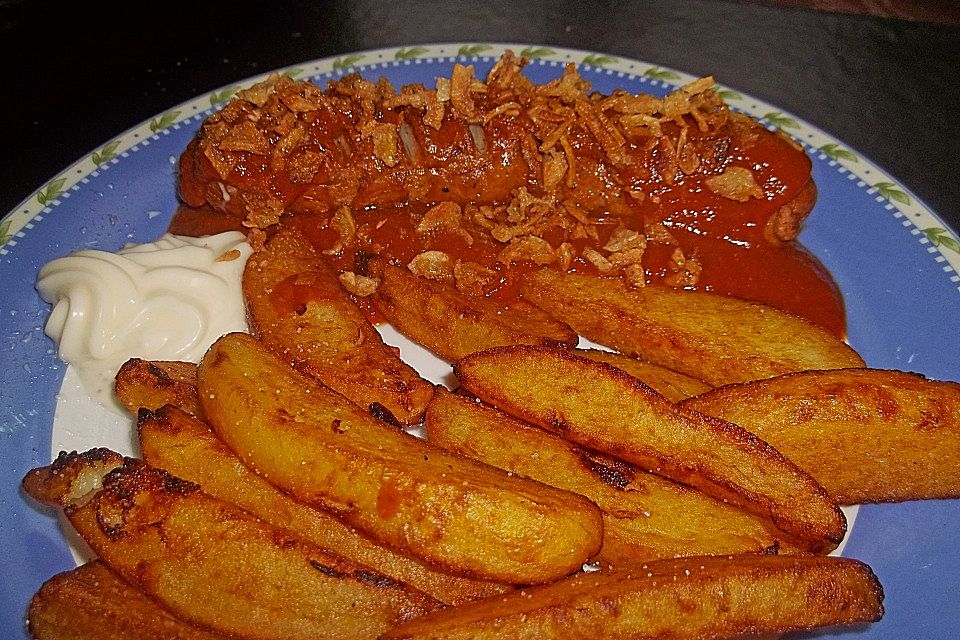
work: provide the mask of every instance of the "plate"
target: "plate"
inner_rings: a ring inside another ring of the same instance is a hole
[[[0,385],[0,546],[7,561],[0,587],[0,635],[6,638],[26,637],[23,620],[28,600],[47,578],[76,564],[55,515],[34,505],[19,488],[19,481],[30,468],[49,463],[60,447],[84,449],[89,441],[106,446],[129,444],[130,435],[104,424],[105,416],[78,399],[69,376],[61,393],[67,371],[42,329],[50,309],[33,289],[37,271],[43,263],[83,247],[117,251],[124,243],[151,241],[163,233],[176,205],[175,186],[176,159],[203,120],[241,88],[264,78],[264,73],[180,104],[109,141],[53,178],[0,222],[0,278],[5,290],[0,305],[0,334],[4,338]],[[955,233],[906,187],[838,139],[769,104],[720,85],[728,104],[792,135],[810,154],[820,197],[800,239],[834,275],[843,292],[849,320],[849,341],[871,367],[919,372],[934,379],[960,380],[957,338],[960,334],[960,254]],[[881,623],[843,633],[842,638],[955,638],[960,628],[957,591],[960,586],[960,551],[950,545],[960,527],[960,500],[861,506],[842,554],[868,562],[884,585],[886,614]],[[322,83],[356,70],[369,77],[387,76],[396,87],[413,81],[432,85],[437,75],[448,75],[454,61],[473,65],[481,78],[507,47],[532,59],[525,71],[537,83],[558,77],[564,64],[574,61],[596,90],[607,92],[618,87],[661,95],[696,78],[650,63],[586,51],[520,44],[444,44],[373,50],[308,62],[278,72]],[[449,367],[392,335],[387,340],[400,344],[404,358],[436,381],[448,374]],[[59,431],[53,440],[55,413]]]

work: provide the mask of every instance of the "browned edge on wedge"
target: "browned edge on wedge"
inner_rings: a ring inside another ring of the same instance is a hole
[[[585,573],[551,584],[435,613],[404,624],[384,634],[384,640],[558,638],[668,638],[678,640],[739,637],[746,633],[784,632],[872,622],[883,617],[883,589],[868,565],[847,558],[808,556],[713,556],[661,560],[617,571]]]
[[[218,435],[243,461],[275,485],[307,504],[330,509],[341,519],[391,548],[417,557],[445,571],[469,577],[519,584],[549,581],[574,572],[599,549],[602,539],[602,518],[598,507],[584,497],[530,480],[512,477],[500,470],[442,450],[417,437],[374,420],[347,400],[286,365],[249,334],[233,333],[220,338],[205,355],[199,369],[200,396],[206,418]]]
[[[380,334],[349,296],[335,273],[301,233],[293,228],[285,227],[276,233],[263,249],[250,256],[243,274],[242,289],[253,333],[287,362],[363,407],[383,415],[384,408],[399,424],[417,424],[433,392],[433,386],[401,359],[397,349],[384,343]]]
[[[428,595],[325,551],[289,531],[270,526],[240,508],[203,493],[198,486],[129,457],[107,472],[102,461],[118,462],[114,456],[68,454],[51,465],[30,471],[23,487],[48,504],[62,507],[71,524],[106,566],[179,617],[204,628],[247,640],[310,640],[322,638],[360,639],[374,637],[397,623],[443,606]],[[62,473],[78,481],[66,485],[56,478]],[[91,478],[99,478],[99,485],[89,490]]]
[[[382,279],[372,299],[381,315],[399,331],[442,358],[453,361],[473,352],[494,346],[518,343],[576,345],[579,338],[570,327],[527,302],[521,302],[511,307],[501,307],[483,298],[469,298],[451,284],[418,276],[406,269],[381,261],[373,261],[370,266]]]
[[[566,322],[579,334],[596,343],[691,376],[714,386],[765,378],[796,371],[864,367],[864,361],[851,347],[837,337],[805,320],[771,307],[706,292],[677,290],[661,286],[653,286],[631,289],[617,279],[543,269],[530,274],[519,284],[523,297]]]
[[[137,358],[132,358],[122,365],[115,377],[115,392],[122,405],[134,415],[142,408],[157,409],[167,404],[173,404],[194,415],[198,415],[200,411],[197,395],[197,365],[189,362],[171,361],[150,361]]]
[[[683,406],[739,424],[764,439],[814,477],[839,504],[960,497],[960,383],[927,379],[919,374],[890,370],[866,369],[844,369],[792,373],[766,380],[722,387],[684,402]]]
[[[610,365],[577,356],[567,350],[512,344],[475,353],[457,362],[453,369],[462,386],[477,397],[516,417],[558,434],[587,448],[607,453],[772,519],[773,523],[782,531],[804,542],[812,552],[824,552],[836,547],[845,535],[846,523],[842,512],[818,483],[770,445],[736,425],[673,404],[632,376]]]
[[[602,549],[594,559],[604,568],[650,560],[680,556],[749,553],[795,553],[799,550],[768,520],[651,473],[618,459],[589,451],[546,431],[524,423],[476,400],[441,389],[435,396],[427,410],[424,423],[428,439],[441,447],[517,474],[584,495],[600,506],[604,515],[604,540]]]
[[[298,502],[249,469],[210,429],[207,424],[173,406],[166,406],[154,412],[141,412],[137,425],[141,452],[146,462],[199,485],[207,493],[249,511],[269,524],[293,531],[319,546],[399,582],[406,583],[450,606],[509,591],[508,585],[455,576],[441,572],[414,558],[400,554],[374,541],[327,512]]]
[[[672,402],[678,402],[689,397],[702,394],[713,388],[705,382],[659,365],[644,361],[636,357],[600,349],[584,348],[573,349],[576,355],[612,365],[632,375],[665,397]]]
[[[225,640],[225,636],[198,628],[174,616],[140,591],[128,584],[97,560],[48,578],[31,600],[27,615],[28,629],[32,637],[38,640]]]

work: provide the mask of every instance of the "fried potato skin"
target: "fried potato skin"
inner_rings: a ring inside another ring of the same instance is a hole
[[[397,623],[443,606],[436,600],[363,567],[334,556],[288,531],[267,525],[237,507],[204,494],[199,487],[139,461],[129,459],[102,478],[102,488],[63,508],[70,522],[106,566],[179,617],[204,628],[247,640],[314,638],[372,638]],[[75,455],[67,464],[87,465],[82,455]]]
[[[199,368],[200,395],[205,417],[217,433],[240,458],[269,481],[305,503],[330,509],[346,522],[388,546],[454,574],[522,585],[548,581],[573,573],[601,547],[602,521],[599,508],[581,496],[516,477],[464,457],[451,455],[421,439],[378,422],[338,395],[289,368],[249,335],[237,333],[222,337],[209,349]]]
[[[29,633],[38,640],[142,640],[146,638],[154,640],[226,640],[224,636],[192,626],[172,615],[143,593],[125,582],[101,563],[95,561],[56,575],[46,581],[30,602],[27,618]]]
[[[470,353],[494,346],[519,343],[528,344],[559,344],[574,346],[579,337],[566,324],[552,318],[535,306],[522,303],[506,310],[485,300],[471,299],[449,284],[420,277],[406,269],[387,263],[375,263],[370,266],[382,279],[373,300],[378,311],[399,331],[445,360],[454,361]]]
[[[738,637],[744,633],[782,632],[877,621],[883,614],[881,586],[869,567],[855,560],[834,557],[712,556],[657,561],[617,571],[580,574],[559,582],[440,612],[400,625],[383,636],[384,640],[524,639],[591,639],[595,638],[695,640]]]
[[[770,307],[710,293],[676,290],[656,285],[630,290],[620,280],[580,274],[563,274],[549,269],[530,273],[520,284],[522,296],[557,317],[562,318],[579,334],[594,342],[699,379],[713,386],[766,378],[796,371],[864,367],[864,360],[840,339],[804,320]]]
[[[201,486],[206,493],[241,507],[272,525],[293,531],[319,546],[357,563],[365,565],[390,578],[410,585],[448,605],[454,605],[509,591],[508,585],[468,579],[439,572],[416,560],[397,553],[377,543],[348,526],[332,515],[297,502],[246,467],[216,436],[205,423],[171,405],[157,411],[142,413],[138,421],[140,447],[146,462]]]
[[[926,379],[916,374],[899,371],[868,369],[801,372],[761,381],[723,387],[684,402],[683,406],[739,424],[778,449],[811,475],[841,504],[960,497],[960,384]]]
[[[613,458],[590,452],[543,430],[523,423],[491,407],[445,390],[438,390],[425,415],[425,428],[430,441],[448,450],[471,457],[511,472],[584,495],[599,505],[604,512],[604,544],[595,559],[603,568],[650,560],[680,556],[797,551],[769,521]]]
[[[243,274],[242,287],[253,333],[286,361],[363,407],[384,408],[401,424],[417,424],[433,392],[433,386],[399,358],[398,350],[384,343],[378,331],[348,296],[335,273],[301,233],[292,227],[285,227],[269,240],[264,249],[250,256]]]
[[[105,448],[96,448],[80,453],[69,453],[62,451],[50,465],[31,469],[20,482],[24,491],[34,499],[44,505],[63,508],[82,502],[90,495],[102,488],[103,478],[111,471],[123,465],[125,459],[120,454]]]
[[[604,362],[620,369],[637,378],[672,402],[678,402],[684,399],[707,392],[713,387],[700,380],[655,364],[647,362],[637,358],[619,353],[596,349],[575,349],[574,354],[600,362]]]
[[[136,414],[140,408],[155,410],[167,404],[172,404],[194,415],[198,415],[200,411],[196,388],[197,378],[197,365],[189,362],[169,361],[150,361],[134,358],[127,361],[120,369],[115,378],[115,392],[122,405],[131,413]]]
[[[506,413],[560,435],[586,448],[606,453],[772,519],[778,528],[815,552],[829,551],[841,542],[847,526],[842,512],[817,482],[768,444],[734,424],[674,405],[632,376],[612,366],[577,356],[566,350],[514,345],[481,351],[456,362],[454,371],[464,389]]]

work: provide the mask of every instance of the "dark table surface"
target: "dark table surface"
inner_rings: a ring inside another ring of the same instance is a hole
[[[10,211],[62,169],[129,128],[195,96],[266,71],[313,59],[364,49],[432,42],[525,42],[598,51],[700,75],[712,74],[723,84],[773,104],[824,130],[888,171],[955,228],[960,227],[960,82],[960,30],[957,26],[809,9],[788,4],[704,0],[683,2],[592,2],[585,0],[530,0],[449,2],[361,0],[329,2],[168,2],[152,4],[64,3],[42,0],[0,0],[0,59],[5,68],[7,110],[0,161],[0,212]]]

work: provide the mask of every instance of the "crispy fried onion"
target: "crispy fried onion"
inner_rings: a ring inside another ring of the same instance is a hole
[[[285,171],[292,183],[310,183],[332,153],[349,158],[364,143],[380,166],[390,168],[405,162],[417,163],[423,151],[409,122],[418,115],[429,128],[437,131],[447,119],[458,119],[465,124],[480,155],[489,152],[488,129],[501,119],[524,118],[531,122],[532,140],[524,142],[524,159],[539,173],[539,184],[513,190],[508,201],[497,205],[438,201],[417,223],[416,231],[421,237],[453,230],[471,244],[477,231],[502,244],[497,261],[506,266],[520,262],[569,267],[578,257],[605,273],[621,273],[630,286],[643,286],[645,277],[641,263],[647,241],[662,242],[665,229],[633,230],[620,226],[611,233],[600,231],[601,219],[611,217],[602,205],[572,195],[584,178],[575,147],[589,141],[611,168],[622,168],[636,163],[637,147],[652,152],[655,161],[651,167],[639,167],[670,184],[682,175],[702,171],[709,175],[705,185],[719,195],[740,202],[765,195],[748,169],[726,165],[722,150],[699,148],[697,139],[739,120],[717,94],[713,77],[700,78],[661,98],[618,90],[607,96],[597,95],[571,62],[558,79],[536,85],[521,73],[527,61],[507,51],[494,65],[484,81],[475,77],[473,65],[454,64],[450,78],[438,78],[433,88],[417,83],[397,90],[385,78],[373,83],[354,73],[329,83],[325,91],[312,84],[276,74],[241,92],[204,123],[199,141],[203,153],[223,181],[240,167],[243,154],[264,158],[274,171]],[[424,251],[409,263],[410,270],[430,278],[453,281],[470,290],[486,289],[496,277],[469,263],[457,263],[440,251]],[[339,234],[336,251],[355,243],[356,225],[347,205],[358,187],[357,179],[348,175],[330,187],[335,211],[328,221]],[[277,223],[285,207],[273,193],[252,188],[242,194],[248,215],[244,223],[262,239],[262,230]],[[343,124],[345,133],[331,149],[319,149],[311,142],[311,123],[322,117]],[[683,287],[699,278],[699,262],[678,249],[671,264],[675,281]],[[357,295],[369,295],[376,285],[351,274],[343,284]],[[657,197],[633,185],[617,185],[611,185],[635,203]],[[413,199],[423,197],[428,188],[412,175],[403,185]]]

